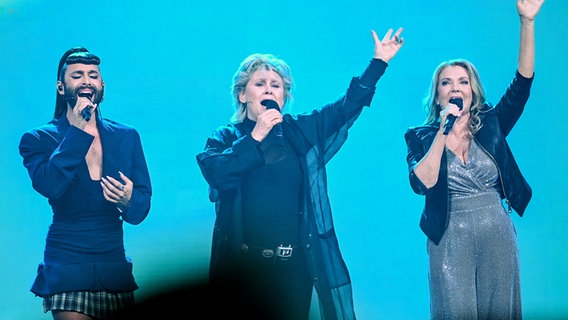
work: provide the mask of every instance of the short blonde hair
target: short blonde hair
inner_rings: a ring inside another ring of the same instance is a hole
[[[231,118],[231,121],[236,122],[241,122],[246,118],[247,112],[247,104],[240,102],[239,95],[244,91],[254,72],[261,70],[267,70],[276,72],[283,79],[284,93],[284,106],[292,99],[292,94],[293,82],[290,68],[284,60],[278,58],[271,54],[266,54],[256,53],[250,55],[243,60],[239,66],[233,77],[231,89],[233,97],[234,114]]]

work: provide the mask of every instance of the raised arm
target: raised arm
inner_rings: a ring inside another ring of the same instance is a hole
[[[517,8],[520,19],[521,26],[520,35],[520,43],[518,61],[518,70],[520,74],[527,78],[532,78],[534,73],[535,48],[534,33],[534,20],[541,7],[545,0],[517,0]]]

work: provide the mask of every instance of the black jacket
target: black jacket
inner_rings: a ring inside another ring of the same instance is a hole
[[[335,231],[327,188],[326,164],[337,152],[347,139],[348,130],[361,113],[364,106],[369,106],[375,92],[375,83],[386,70],[387,64],[381,60],[373,60],[360,78],[354,76],[346,93],[337,100],[313,111],[296,115],[284,114],[282,129],[285,137],[289,140],[300,159],[304,177],[303,206],[302,211],[301,236],[320,303],[320,312],[323,319],[355,319],[351,282],[347,267],[341,254]],[[250,130],[242,123],[235,123],[217,128],[208,139],[204,150],[195,157],[203,175],[210,187],[210,200],[215,203],[216,218],[213,232],[210,268],[210,278],[215,279],[222,279],[224,274],[230,274],[234,266],[236,257],[240,254],[243,241],[241,178],[248,172],[264,164],[264,156],[256,141],[250,136]]]
[[[490,154],[498,167],[503,195],[509,207],[513,209],[522,217],[532,195],[532,190],[524,178],[514,158],[506,140],[507,136],[520,117],[523,111],[530,94],[530,89],[534,78],[525,78],[516,71],[516,75],[505,93],[493,108],[488,102],[484,105],[480,114],[482,123],[481,129],[474,135],[474,139]],[[404,135],[407,146],[407,159],[410,184],[414,192],[420,195],[425,195],[425,204],[420,221],[420,227],[430,240],[438,245],[448,225],[448,202],[447,159],[444,153],[442,157],[440,171],[437,184],[429,189],[414,175],[414,169],[417,164],[427,153],[440,127],[439,123],[409,128]]]

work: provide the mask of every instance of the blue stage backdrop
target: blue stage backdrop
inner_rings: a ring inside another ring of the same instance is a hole
[[[50,121],[54,110],[57,62],[64,51],[73,46],[84,46],[102,58],[101,69],[106,85],[105,101],[100,105],[104,116],[134,125],[140,132],[154,187],[151,213],[140,226],[125,226],[125,247],[134,264],[134,273],[140,288],[136,292],[137,300],[157,294],[179,285],[202,279],[207,271],[215,206],[208,201],[208,188],[194,159],[215,127],[227,123],[232,112],[231,78],[241,60],[252,52],[272,53],[288,61],[297,85],[289,112],[303,112],[325,104],[344,92],[352,76],[359,75],[373,55],[372,28],[382,37],[388,28],[404,27],[405,44],[379,82],[374,100],[351,129],[348,141],[328,166],[330,196],[340,245],[352,276],[356,313],[360,319],[428,319],[429,310],[426,241],[418,226],[424,199],[412,192],[407,180],[405,129],[426,119],[420,104],[438,62],[457,57],[471,60],[479,70],[490,101],[497,102],[514,75],[517,65],[519,22],[514,0],[360,1],[313,0],[261,1],[98,1],[90,3],[75,1],[0,1],[0,108],[3,121],[0,149],[1,256],[0,319],[51,319],[51,315],[42,313],[42,302],[29,291],[38,263],[42,260],[45,237],[52,215],[47,201],[33,190],[17,148],[22,132]],[[536,20],[536,77],[526,111],[508,139],[520,166],[535,194],[523,218],[513,215],[520,245],[523,310],[526,319],[556,319],[568,317],[568,253],[565,234],[568,224],[566,147],[568,110],[566,104],[568,1],[547,0]]]

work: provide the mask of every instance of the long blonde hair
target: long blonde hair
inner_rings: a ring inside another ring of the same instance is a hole
[[[469,78],[472,91],[472,101],[470,107],[470,117],[469,126],[472,133],[474,134],[479,131],[482,125],[479,114],[486,99],[485,93],[477,70],[472,63],[464,59],[454,59],[440,63],[434,71],[430,86],[430,90],[423,99],[423,108],[427,114],[427,118],[423,124],[434,124],[440,120],[440,112],[442,107],[437,103],[438,99],[438,91],[437,89],[441,74],[444,69],[451,66],[458,66],[465,69]]]

